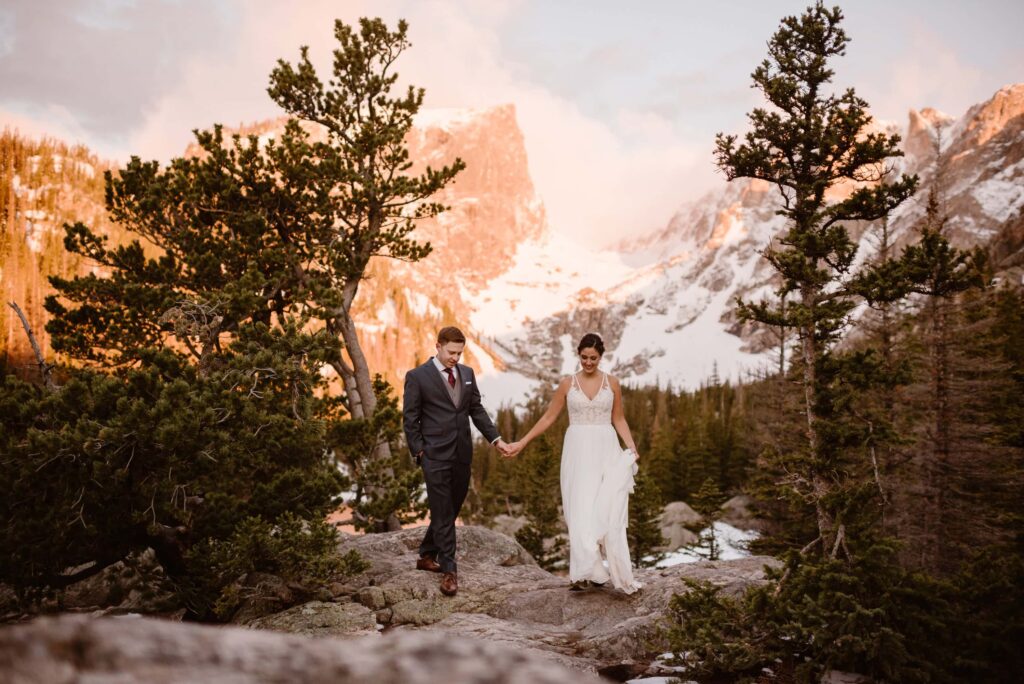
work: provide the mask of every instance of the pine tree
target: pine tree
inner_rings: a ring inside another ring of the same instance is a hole
[[[746,177],[764,180],[778,187],[784,203],[779,213],[788,219],[788,232],[762,253],[783,279],[778,295],[791,294],[784,309],[767,301],[738,303],[741,318],[796,330],[804,397],[806,449],[792,456],[791,470],[801,476],[792,482],[813,499],[821,554],[833,557],[843,549],[846,527],[842,516],[850,502],[837,491],[857,484],[844,459],[843,442],[851,437],[833,421],[843,399],[832,392],[840,370],[854,366],[834,358],[833,348],[860,298],[853,279],[856,247],[844,226],[845,222],[880,220],[913,193],[918,179],[905,176],[892,183],[882,183],[885,160],[900,155],[897,136],[865,132],[871,120],[866,104],[851,88],[836,96],[825,91],[834,74],[828,61],[845,53],[848,38],[840,26],[842,11],[818,3],[799,17],[786,17],[769,43],[769,57],[754,72],[751,78],[773,108],[757,108],[749,115],[752,129],[739,144],[735,135],[717,135],[717,162],[729,180]],[[839,183],[859,183],[845,200],[829,204],[825,192]]]
[[[629,520],[627,528],[627,539],[633,564],[637,567],[652,567],[664,556],[656,550],[664,544],[658,520],[663,508],[661,492],[657,482],[641,463],[636,476],[634,490],[629,500]]]
[[[3,472],[3,487],[18,494],[0,503],[4,548],[18,549],[3,569],[4,579],[20,587],[58,587],[99,571],[136,550],[151,546],[197,615],[209,615],[239,559],[283,529],[309,531],[308,566],[352,571],[355,566],[324,565],[314,557],[331,549],[323,518],[346,488],[353,487],[358,525],[377,530],[420,514],[421,476],[388,452],[398,433],[398,408],[387,384],[373,381],[361,353],[350,312],[360,281],[373,256],[420,260],[430,249],[409,237],[416,219],[436,215],[443,208],[428,198],[454,177],[462,163],[411,177],[404,139],[424,94],[416,90],[392,99],[394,61],[408,46],[404,22],[393,33],[379,20],[362,20],[359,33],[337,22],[334,81],[324,90],[304,54],[297,71],[282,62],[271,77],[271,95],[289,112],[307,115],[307,126],[291,118],[280,136],[264,144],[255,136],[225,140],[221,127],[196,132],[199,154],[173,160],[167,167],[133,157],[121,171],[105,174],[106,206],[112,220],[134,238],[115,245],[80,222],[66,227],[66,250],[100,267],[87,276],[50,280],[60,295],[47,298],[53,347],[86,368],[65,370],[64,388],[50,393],[6,379],[0,397],[5,426],[0,441],[4,461],[19,464]],[[346,396],[333,397],[320,370],[334,367],[345,382]],[[259,555],[249,569],[272,571],[286,566]],[[326,142],[315,142],[308,121],[326,129]],[[204,574],[203,563],[224,571]]]
[[[518,459],[518,472],[523,501],[523,511],[529,522],[516,534],[516,538],[543,568],[550,570],[565,566],[567,554],[566,537],[562,534],[560,502],[559,457],[547,434],[540,436]]]
[[[700,489],[693,498],[693,508],[703,516],[705,526],[699,535],[698,547],[707,549],[707,560],[718,560],[721,552],[714,525],[721,513],[721,505],[725,499],[715,480],[708,477],[702,484]]]
[[[397,31],[390,31],[381,19],[361,19],[358,31],[339,20],[335,22],[335,35],[340,47],[333,52],[332,78],[325,89],[303,46],[297,67],[281,60],[272,73],[268,94],[285,111],[296,118],[289,122],[290,129],[300,131],[297,120],[321,126],[328,140],[311,144],[304,135],[288,137],[289,154],[314,159],[314,202],[308,215],[317,227],[315,240],[306,243],[312,252],[309,266],[299,268],[302,287],[315,302],[311,316],[323,321],[327,331],[342,338],[349,363],[339,359],[333,366],[345,383],[351,413],[355,419],[369,419],[375,415],[378,396],[351,310],[372,258],[380,256],[415,262],[429,255],[431,247],[410,237],[417,220],[436,216],[446,208],[430,198],[450,183],[465,166],[460,159],[438,170],[428,166],[420,176],[407,174],[412,165],[405,139],[424,100],[424,90],[408,86],[405,92],[391,96],[399,75],[393,70],[397,60],[409,46],[406,21],[398,21]],[[405,460],[392,456],[389,441],[381,439],[374,450],[375,469],[386,481],[370,482],[366,492],[372,499],[390,499],[398,505],[412,500],[390,487]],[[364,519],[363,526],[396,529],[401,525],[397,508],[380,522]]]
[[[409,46],[406,21],[399,21],[396,31],[390,31],[381,19],[361,19],[358,31],[340,21],[335,21],[335,35],[340,47],[335,50],[330,88],[325,88],[303,47],[296,67],[282,60],[272,73],[269,94],[280,107],[297,119],[290,122],[290,134],[285,139],[288,155],[310,159],[312,205],[304,212],[318,228],[308,245],[316,267],[302,269],[303,286],[318,303],[315,315],[325,321],[329,332],[342,336],[351,365],[337,364],[339,375],[344,379],[355,418],[372,416],[376,400],[370,372],[350,313],[370,260],[378,255],[415,262],[427,256],[431,249],[410,236],[418,219],[436,216],[446,207],[430,199],[465,167],[461,160],[437,170],[428,167],[420,177],[405,174],[412,167],[405,141],[424,99],[424,90],[409,86],[404,94],[390,95],[399,77],[393,65]],[[326,142],[310,142],[296,120],[318,124],[327,135]]]
[[[323,424],[326,408],[315,390],[324,388],[314,360],[338,353],[336,343],[326,336],[305,334],[293,327],[271,330],[261,324],[239,327],[236,339],[217,354],[207,374],[167,350],[141,350],[139,366],[111,374],[89,370],[61,369],[60,390],[51,391],[7,377],[0,388],[0,453],[7,466],[0,474],[0,486],[12,495],[0,498],[0,544],[9,551],[0,569],[0,579],[17,587],[28,598],[65,587],[150,547],[195,616],[208,617],[238,575],[226,572],[209,575],[246,542],[237,534],[247,519],[265,529],[300,518],[311,545],[293,535],[296,563],[265,554],[252,561],[249,571],[268,572],[284,569],[295,578],[316,583],[359,567],[334,562],[333,528],[327,530],[324,518],[347,483],[326,451]],[[215,546],[221,551],[215,562],[200,550]],[[303,576],[302,565],[308,563],[311,573]]]
[[[952,247],[943,234],[948,218],[942,210],[936,182],[929,190],[925,216],[920,224],[920,241],[905,248],[902,261],[912,283],[912,291],[924,297],[920,319],[925,328],[923,340],[927,355],[919,365],[921,371],[927,373],[929,387],[923,408],[931,423],[926,430],[927,448],[920,450],[914,462],[917,500],[912,517],[920,532],[914,545],[920,556],[927,559],[926,564],[934,569],[938,559],[950,559],[943,541],[947,531],[942,528],[947,508],[944,499],[952,484],[949,478],[955,444],[955,433],[964,416],[956,416],[955,377],[967,361],[954,347],[954,331],[957,326],[957,296],[968,290],[982,286],[982,270],[985,258],[981,251],[968,252]]]
[[[649,431],[649,446],[644,452],[644,476],[650,478],[652,486],[656,488],[662,503],[674,500],[678,496],[680,471],[678,467],[678,437],[669,407],[670,391],[661,392],[659,388],[655,403],[656,407]],[[639,432],[647,432],[645,425],[636,425],[632,428]]]
[[[280,136],[264,144],[255,136],[224,141],[221,127],[195,133],[200,154],[173,160],[168,168],[134,158],[117,175],[107,173],[107,204],[113,219],[142,239],[111,249],[82,223],[68,228],[66,249],[100,264],[116,275],[53,280],[60,296],[46,300],[55,349],[79,360],[107,366],[135,364],[142,350],[159,347],[197,362],[201,376],[209,373],[220,349],[244,324],[280,325],[289,318],[336,339],[351,363],[341,353],[321,359],[345,381],[344,409],[350,417],[380,428],[372,437],[331,445],[357,480],[353,512],[360,527],[375,530],[398,527],[401,515],[415,510],[421,483],[405,459],[391,453],[397,415],[386,399],[387,385],[375,384],[359,344],[350,310],[371,259],[378,256],[415,261],[428,255],[430,248],[409,236],[417,219],[434,216],[444,208],[428,198],[455,177],[463,163],[414,177],[404,175],[410,164],[404,141],[424,92],[411,90],[397,99],[388,96],[396,80],[392,63],[408,46],[404,22],[393,33],[379,20],[361,20],[359,33],[339,21],[334,28],[341,47],[335,52],[334,81],[326,90],[308,61],[305,49],[297,70],[282,62],[271,76],[271,96],[289,113],[305,116],[306,126],[290,118]],[[328,433],[338,438],[351,437],[366,427],[348,426]],[[308,122],[324,127],[326,141],[314,141]]]

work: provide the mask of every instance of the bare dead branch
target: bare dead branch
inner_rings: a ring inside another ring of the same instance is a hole
[[[26,333],[28,337],[36,359],[40,374],[47,389],[52,392],[57,390],[58,388],[52,378],[52,370],[53,366],[45,361],[39,344],[24,313],[16,302],[12,301],[8,304],[19,317]]]

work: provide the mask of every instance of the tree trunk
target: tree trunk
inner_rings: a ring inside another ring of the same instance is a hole
[[[338,310],[336,321],[344,343],[345,349],[351,361],[351,367],[346,369],[343,378],[349,398],[353,418],[369,418],[373,415],[377,403],[368,363],[361,347],[355,322],[349,313],[358,290],[359,281],[353,278],[344,286],[342,307]],[[372,455],[374,459],[391,459],[390,443],[383,441],[377,446]],[[386,520],[386,530],[391,531],[402,529],[397,514],[391,513]],[[390,469],[386,473],[394,475]],[[355,396],[351,393],[354,388]]]
[[[811,470],[811,486],[820,538],[823,540],[822,547],[823,556],[827,556],[832,546],[832,519],[823,503],[830,490],[827,479],[822,475],[819,463],[821,458],[821,446],[816,421],[816,363],[818,351],[815,336],[814,316],[810,316],[811,322],[801,328],[801,343],[803,366],[803,378],[807,424],[807,437],[810,456],[813,463]],[[804,288],[802,295],[802,305],[813,312],[817,293],[812,288]]]
[[[344,305],[339,311],[338,326],[344,342],[345,350],[351,361],[351,368],[355,386],[359,395],[358,399],[365,417],[371,417],[376,407],[376,399],[369,367],[359,341],[356,324],[350,314],[350,310],[358,287],[357,284],[346,284],[344,295]]]
[[[947,302],[940,297],[932,296],[932,344],[931,355],[933,383],[932,393],[933,429],[933,446],[929,474],[930,494],[932,511],[930,530],[934,543],[927,544],[933,555],[932,562],[944,556],[944,536],[939,529],[946,505],[944,494],[947,486],[946,477],[950,452],[950,420],[949,355],[947,335]]]

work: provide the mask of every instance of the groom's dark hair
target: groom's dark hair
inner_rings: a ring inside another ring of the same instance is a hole
[[[448,326],[443,328],[438,332],[437,341],[438,344],[443,345],[451,342],[465,344],[466,338],[462,331],[453,326]]]

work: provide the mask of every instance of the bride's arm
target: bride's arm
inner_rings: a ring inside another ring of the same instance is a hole
[[[638,455],[637,450],[624,414],[620,383],[617,378],[609,375],[609,383],[613,392],[614,400],[612,412],[612,423],[615,429],[628,448]]]
[[[541,434],[554,423],[566,403],[566,396],[571,382],[569,378],[564,378],[559,384],[553,397],[544,414],[522,439],[512,445],[514,453],[518,453],[533,439]]]

